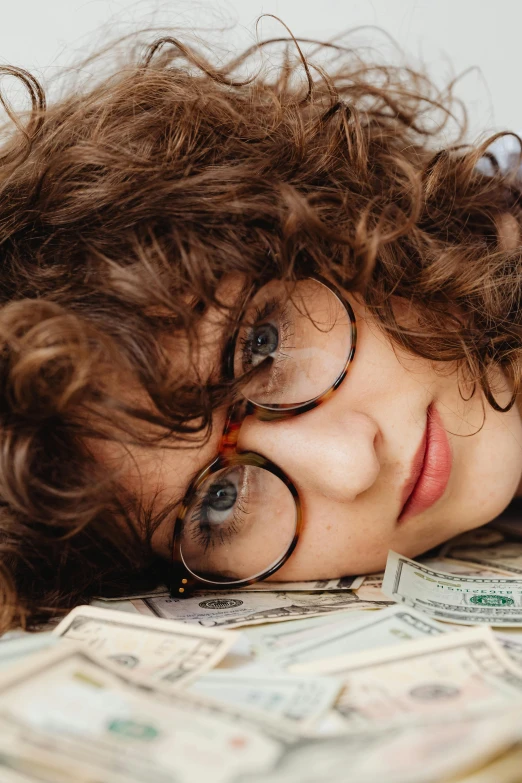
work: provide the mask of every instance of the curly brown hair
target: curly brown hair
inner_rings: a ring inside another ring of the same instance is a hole
[[[124,490],[117,471],[98,460],[92,445],[101,439],[150,448],[190,447],[209,435],[213,411],[233,391],[225,382],[196,377],[182,351],[172,354],[173,339],[194,345],[200,320],[217,301],[218,282],[231,273],[242,273],[247,284],[273,278],[292,279],[315,272],[360,295],[391,338],[414,353],[461,369],[482,389],[491,406],[498,407],[488,381],[491,366],[502,367],[512,380],[514,402],[522,373],[520,190],[514,173],[481,174],[476,165],[497,135],[465,145],[465,119],[459,120],[451,144],[442,143],[444,128],[456,119],[452,85],[441,93],[423,72],[367,62],[360,52],[339,45],[330,72],[303,56],[296,38],[263,41],[224,65],[179,40],[163,36],[105,78],[46,105],[44,90],[32,75],[19,68],[0,67],[0,74],[15,76],[27,87],[33,109],[20,117],[2,100],[14,124],[0,151],[1,337],[0,393],[0,628],[33,623],[96,594],[123,588],[135,579],[163,578],[150,547],[151,533],[161,520],[134,493]],[[281,68],[240,79],[241,69],[258,50],[276,43],[287,51]],[[418,317],[414,327],[400,323],[394,303],[403,300]]]

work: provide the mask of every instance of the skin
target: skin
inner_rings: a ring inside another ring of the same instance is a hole
[[[257,452],[278,464],[293,481],[299,491],[304,513],[304,525],[295,553],[272,578],[278,580],[310,580],[382,571],[390,548],[411,558],[464,531],[483,525],[499,514],[515,495],[522,476],[522,418],[517,408],[502,414],[491,409],[478,391],[466,402],[460,394],[456,373],[444,365],[435,368],[431,363],[398,350],[371,319],[363,305],[348,295],[357,317],[358,339],[356,354],[344,383],[322,406],[290,419],[277,422],[261,422],[250,416],[242,424],[237,448]],[[103,458],[123,466],[123,480],[148,501],[156,496],[156,505],[183,494],[191,478],[215,456],[224,421],[224,411],[216,412],[211,440],[200,448],[150,450],[134,448],[129,455],[116,445],[104,446]],[[434,404],[447,431],[452,455],[452,470],[444,495],[423,512],[398,523],[404,488],[411,474],[412,463],[424,433],[429,404]],[[222,329],[219,313],[210,313],[202,329],[202,348],[198,360],[199,368],[211,373],[216,365],[216,337]],[[170,559],[173,516],[154,533],[153,547],[160,556]],[[495,379],[496,399],[504,405],[510,397],[508,385],[500,374]],[[228,296],[234,296],[240,281],[228,281]]]

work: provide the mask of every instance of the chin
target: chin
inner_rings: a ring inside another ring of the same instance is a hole
[[[489,503],[485,503],[478,509],[476,514],[470,518],[469,523],[458,532],[464,532],[484,525],[490,522],[503,513],[515,496],[515,492],[511,492],[508,496],[492,498]]]
[[[489,523],[501,514],[509,504],[515,495],[515,489],[508,492],[501,493],[497,491],[489,493],[486,497],[475,499],[471,508],[469,503],[462,502],[459,506],[448,511],[443,515],[448,522],[447,525],[434,526],[433,537],[433,542],[426,546],[423,551],[430,549],[456,536]]]

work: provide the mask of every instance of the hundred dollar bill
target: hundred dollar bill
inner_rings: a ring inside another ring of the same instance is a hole
[[[124,667],[131,675],[160,682],[163,686],[176,687],[207,671],[221,661],[237,639],[238,635],[232,632],[198,628],[189,628],[186,624],[152,617],[146,617],[89,606],[79,606],[69,613],[53,632],[54,636],[71,640],[87,648],[110,663]]]
[[[215,670],[200,678],[189,686],[189,691],[223,702],[235,705],[248,713],[263,713],[289,722],[300,727],[310,726],[333,705],[341,688],[341,683],[333,678],[284,674],[267,675]]]
[[[143,606],[157,616],[208,627],[232,627],[282,621],[298,618],[317,616],[349,609],[358,610],[390,605],[391,601],[383,602],[379,604],[363,602],[351,590],[344,593],[327,592],[323,593],[264,593],[234,592],[225,591],[187,598],[158,598],[144,599]]]
[[[515,701],[519,704],[522,697],[522,673],[503,652],[489,628],[475,628],[407,642],[400,646],[379,649],[293,666],[289,670],[302,674],[307,673],[322,674],[341,678],[346,686],[335,707],[347,730],[367,729],[395,722],[410,722],[428,716],[434,718],[449,713],[464,715],[469,712],[494,709]]]
[[[499,529],[490,526],[486,526],[468,532],[457,537],[444,546],[442,553],[445,560],[476,564],[485,568],[496,569],[513,576],[522,578],[522,537],[508,527]]]
[[[478,577],[454,575],[433,570],[394,552],[389,551],[382,591],[388,597],[424,612],[434,618],[459,624],[486,624],[496,626],[522,626],[522,579],[503,577]]]
[[[207,780],[226,783],[242,774],[247,775],[270,768],[281,752],[285,734],[275,720],[272,735],[266,725],[248,719],[237,710],[184,693],[160,694],[153,687],[135,686],[124,676],[108,670],[84,650],[65,644],[27,659],[12,670],[0,673],[0,754],[3,760],[30,760],[40,775],[47,768],[51,770],[48,777],[37,778],[48,783],[56,783],[56,770],[71,780],[98,781],[105,783],[189,783]],[[31,775],[30,765],[24,771]]]
[[[316,592],[339,591],[355,590],[363,584],[365,576],[350,576],[327,580],[322,580],[287,582],[263,581],[257,582],[251,585],[241,588],[241,591],[262,592]]]
[[[356,624],[339,621],[322,628],[320,633],[315,634],[315,638],[303,641],[282,651],[274,658],[281,667],[293,670],[293,666],[318,660],[381,647],[388,647],[402,644],[413,639],[431,637],[447,632],[448,627],[412,609],[401,606],[393,606],[383,610],[371,613]]]

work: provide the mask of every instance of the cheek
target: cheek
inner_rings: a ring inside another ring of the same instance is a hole
[[[385,563],[392,539],[392,531],[377,520],[370,521],[360,518],[351,522],[346,519],[346,510],[328,513],[324,509],[322,513],[308,515],[306,524],[295,551],[287,563],[272,577],[272,581],[304,581],[318,579],[326,579],[374,572],[380,570]]]

